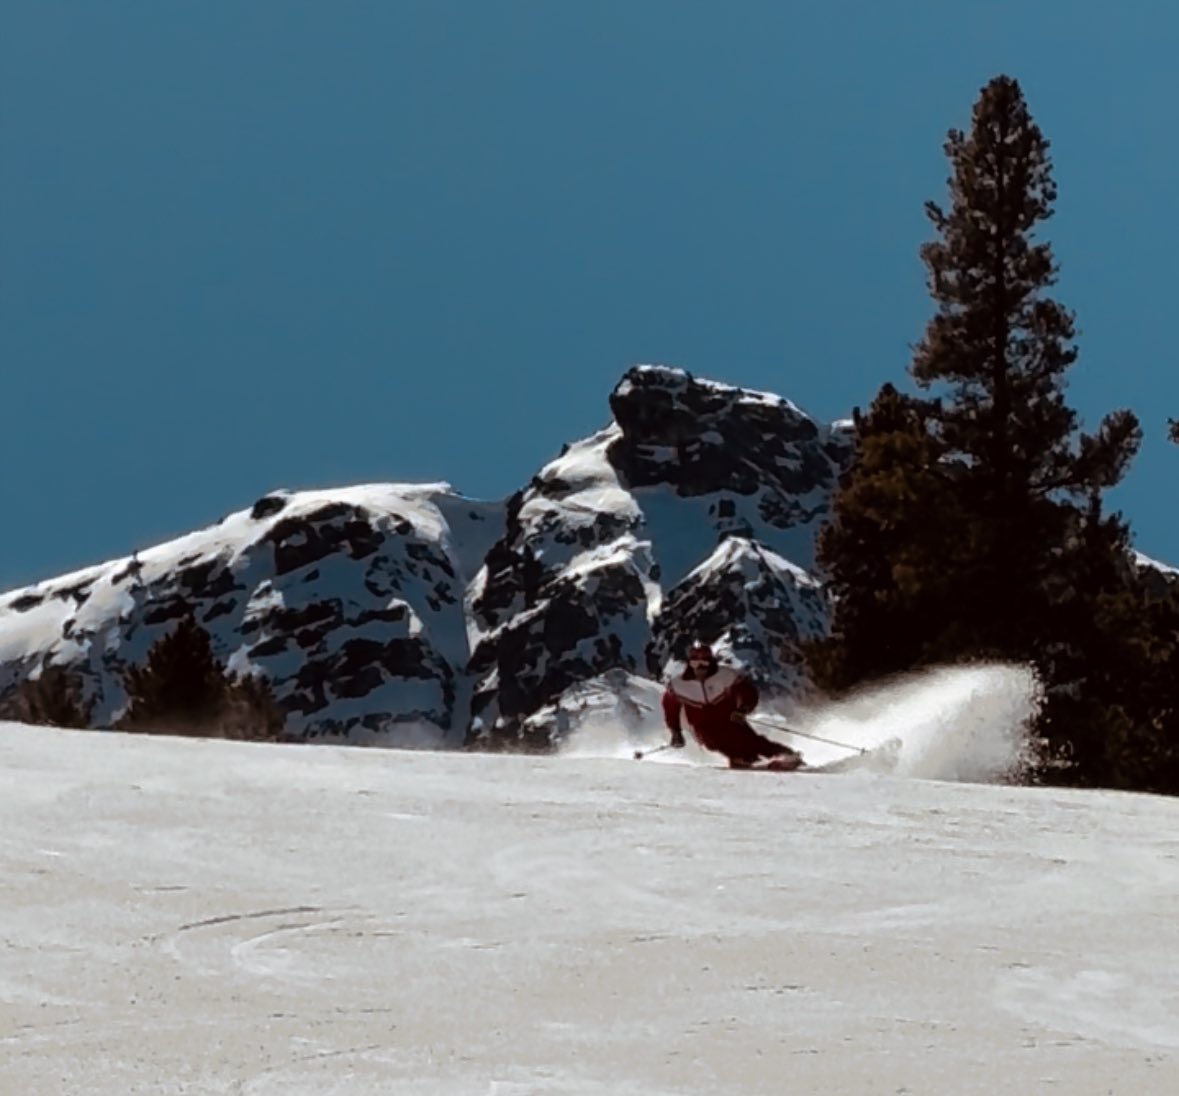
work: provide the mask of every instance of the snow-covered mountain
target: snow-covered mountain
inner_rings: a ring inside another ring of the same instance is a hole
[[[827,613],[822,593],[811,574],[814,536],[851,449],[851,424],[819,425],[786,399],[700,379],[668,366],[638,366],[627,372],[610,396],[611,423],[546,464],[527,487],[501,502],[470,501],[445,484],[360,486],[323,491],[275,492],[210,527],[140,553],[0,596],[0,694],[52,663],[76,667],[96,702],[95,720],[109,723],[126,703],[120,676],[190,607],[232,670],[260,672],[272,680],[292,738],[431,745],[544,748],[560,731],[563,704],[580,689],[662,675],[685,642],[697,636],[717,643],[779,691],[798,686],[792,655],[797,639],[822,631]]]
[[[469,705],[468,638],[463,596],[485,550],[502,534],[502,507],[458,498],[444,485],[373,485],[326,491],[272,494],[210,527],[128,558],[84,570],[0,597],[0,662],[8,687],[49,662],[77,667],[97,705],[93,719],[105,726],[126,704],[120,678],[129,665],[142,661],[152,643],[192,608],[231,670],[262,673],[274,682],[292,737],[346,736],[360,742],[377,736],[391,744],[408,744],[423,733],[431,744],[461,743]]]

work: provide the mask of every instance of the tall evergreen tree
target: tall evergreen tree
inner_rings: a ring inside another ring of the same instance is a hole
[[[946,451],[968,467],[960,485],[986,532],[990,550],[979,555],[980,598],[1008,610],[1024,602],[1020,586],[1033,581],[1046,549],[1058,548],[1068,514],[1057,505],[1063,494],[1087,498],[1121,480],[1141,438],[1136,418],[1127,410],[1108,415],[1095,435],[1077,438],[1077,415],[1065,404],[1065,374],[1076,359],[1074,315],[1046,293],[1058,279],[1050,244],[1035,239],[1036,226],[1050,218],[1056,195],[1046,139],[1032,120],[1017,81],[1000,76],[985,87],[974,109],[971,133],[951,130],[944,148],[953,168],[948,212],[930,201],[925,208],[938,236],[921,250],[936,307],[910,369],[920,387],[947,386],[935,426]]]
[[[1049,244],[1035,237],[1057,198],[1046,139],[1031,117],[1018,82],[1000,75],[981,90],[969,133],[951,129],[944,147],[952,169],[948,209],[929,201],[925,209],[937,235],[920,249],[936,311],[915,351],[910,374],[932,398],[908,401],[908,415],[896,416],[901,397],[886,388],[857,427],[857,455],[837,497],[831,525],[819,541],[819,566],[829,574],[836,599],[831,639],[813,648],[811,661],[818,684],[830,687],[923,664],[983,657],[1031,660],[1043,675],[1051,697],[1042,723],[1056,753],[1070,747],[1072,772],[1099,767],[1096,731],[1079,745],[1060,719],[1053,718],[1053,699],[1085,682],[1090,652],[1098,646],[1096,600],[1120,589],[1119,553],[1125,554],[1124,526],[1101,515],[1100,493],[1120,480],[1141,441],[1137,419],[1125,410],[1108,415],[1093,435],[1079,435],[1076,414],[1065,401],[1066,373],[1076,359],[1074,315],[1049,295],[1058,269]]]

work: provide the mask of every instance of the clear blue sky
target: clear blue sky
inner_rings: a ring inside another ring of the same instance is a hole
[[[609,389],[632,362],[655,361],[786,395],[820,418],[842,417],[904,371],[930,310],[917,249],[929,235],[921,203],[945,196],[944,133],[965,124],[981,84],[1000,71],[1018,77],[1053,148],[1061,199],[1048,232],[1063,268],[1059,297],[1078,312],[1082,354],[1069,391],[1089,426],[1111,407],[1130,406],[1143,417],[1148,437],[1128,484],[1115,495],[1145,552],[1179,562],[1179,517],[1172,502],[1179,450],[1165,443],[1166,415],[1179,413],[1174,347],[1179,8],[1173,3],[1018,2],[583,0],[200,0],[6,0],[0,63],[0,589],[128,552],[217,519],[269,490],[384,480],[448,480],[469,496],[501,497],[525,482],[562,444],[607,422]]]

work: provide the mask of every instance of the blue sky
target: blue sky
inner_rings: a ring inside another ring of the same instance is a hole
[[[1061,200],[1047,231],[1063,268],[1058,296],[1078,313],[1081,354],[1069,391],[1086,424],[1123,405],[1142,416],[1148,438],[1127,484],[1115,495],[1145,552],[1179,562],[1179,517],[1170,501],[1179,451],[1165,442],[1166,417],[1179,411],[1170,314],[1176,278],[1176,6],[1137,0],[1128,14],[1085,0],[1030,3],[624,0],[321,0],[7,1],[0,47],[0,589],[129,552],[215,520],[268,490],[385,480],[447,480],[472,497],[501,497],[525,482],[561,445],[606,423],[608,391],[632,362],[655,361],[786,395],[823,420],[868,403],[883,380],[900,381],[931,309],[917,250],[929,234],[921,203],[945,197],[944,131],[965,124],[980,87],[999,71],[1018,77],[1052,146]]]

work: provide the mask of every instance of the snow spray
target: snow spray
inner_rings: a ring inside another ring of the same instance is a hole
[[[990,663],[934,668],[867,686],[837,700],[800,705],[781,715],[785,722],[801,731],[836,740],[879,754],[883,769],[899,776],[937,780],[983,783],[1018,781],[1031,759],[1030,724],[1040,705],[1041,690],[1033,669],[1018,665]],[[845,751],[811,741],[804,750],[809,764],[819,765],[848,756]]]
[[[782,704],[767,696],[757,711],[759,730],[802,751],[809,766],[817,767],[848,759],[850,750],[786,733],[791,728],[867,751],[861,758],[853,754],[853,770],[886,773],[909,778],[978,783],[1016,782],[1025,773],[1031,758],[1030,724],[1040,706],[1041,690],[1033,669],[1003,662],[932,668],[865,686],[839,699]],[[597,681],[592,701],[571,715],[567,735],[557,752],[566,757],[633,758],[635,749],[649,750],[668,741],[658,703],[661,687],[654,682],[630,677],[625,695]],[[719,757],[696,748],[689,733],[687,750],[665,751],[649,763],[717,764]]]

